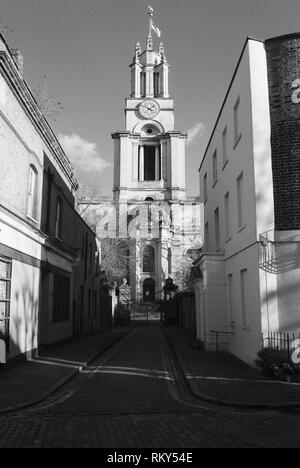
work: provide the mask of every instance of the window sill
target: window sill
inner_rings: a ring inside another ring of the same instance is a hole
[[[242,328],[243,331],[251,332],[251,328],[250,325],[243,325]]]
[[[32,222],[37,225],[39,224],[38,220],[37,220],[33,218],[29,215],[27,214],[26,216],[28,220]]]
[[[239,143],[242,137],[242,134],[240,133],[235,142],[233,146],[233,150],[235,150]]]
[[[239,233],[245,229],[246,229],[246,225],[241,226],[238,230],[237,233]]]
[[[55,240],[59,241],[59,242],[63,243],[63,239],[57,236],[55,236]]]
[[[222,171],[224,171],[229,162],[228,158],[224,163],[222,169]]]

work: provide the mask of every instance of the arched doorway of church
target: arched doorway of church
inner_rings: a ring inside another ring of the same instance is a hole
[[[143,284],[143,300],[146,302],[154,302],[155,300],[155,281],[151,278],[149,278],[145,280]]]

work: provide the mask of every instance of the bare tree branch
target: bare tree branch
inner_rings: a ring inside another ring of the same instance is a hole
[[[36,88],[33,92],[40,109],[46,118],[51,118],[55,121],[59,114],[64,108],[61,102],[57,102],[54,98],[49,95],[48,88],[48,82],[46,74],[43,78],[43,83]]]

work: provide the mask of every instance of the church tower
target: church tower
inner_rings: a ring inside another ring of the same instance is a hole
[[[115,142],[114,157],[114,190],[116,202],[132,200],[141,201],[152,198],[154,200],[184,200],[186,196],[185,173],[185,147],[186,133],[174,130],[174,102],[169,93],[169,68],[163,43],[161,41],[156,51],[154,47],[154,41],[152,35],[153,24],[152,19],[152,12],[149,12],[149,33],[146,44],[146,48],[143,52],[140,43],[136,43],[135,54],[130,65],[131,75],[131,92],[125,103],[125,130],[116,132],[112,136]]]
[[[114,147],[114,202],[121,219],[121,212],[126,212],[129,220],[133,217],[129,214],[131,207],[147,206],[150,213],[154,205],[167,207],[173,213],[185,210],[188,204],[195,205],[192,201],[188,201],[186,195],[185,170],[185,150],[187,134],[181,131],[176,131],[174,125],[174,102],[169,93],[169,66],[162,41],[154,47],[153,30],[160,38],[160,31],[153,23],[153,9],[149,10],[149,30],[145,50],[137,42],[133,59],[130,65],[131,79],[131,87],[130,96],[125,99],[125,130],[113,133]],[[167,221],[160,224],[159,233],[156,237],[149,234],[140,239],[136,239],[130,253],[130,282],[133,298],[137,300],[160,300],[163,296],[163,287],[167,279],[171,276],[176,282],[175,273],[183,262],[184,255],[195,239],[195,232],[192,232],[192,242],[189,232],[183,228],[183,224],[179,220],[179,230],[174,231],[174,216]],[[149,213],[147,221],[152,218]]]

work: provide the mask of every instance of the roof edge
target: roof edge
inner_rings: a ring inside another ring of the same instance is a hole
[[[245,41],[241,52],[236,66],[232,77],[226,92],[225,97],[222,103],[221,108],[218,115],[214,126],[208,143],[205,150],[198,172],[200,172],[201,169],[203,164],[211,142],[218,124],[223,110],[234,81],[235,78],[239,68],[241,62],[245,52],[245,50],[249,42],[252,41],[263,43],[266,41],[262,40],[248,36],[247,37]]]

